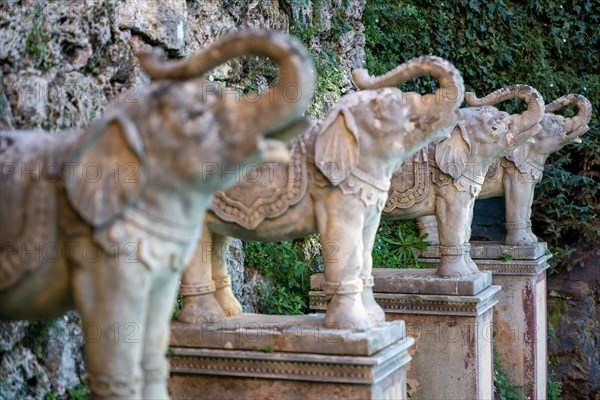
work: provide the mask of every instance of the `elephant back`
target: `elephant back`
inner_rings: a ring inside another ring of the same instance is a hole
[[[291,153],[291,161],[287,163],[260,163],[253,165],[248,169],[235,186],[226,191],[217,192],[209,211],[225,221],[235,223],[248,230],[253,230],[266,219],[275,218],[285,213],[289,208],[302,200],[307,192],[307,175],[306,152],[303,140],[297,140],[292,144]]]
[[[0,133],[1,194],[0,201],[0,290],[6,289],[12,286],[26,273],[40,266],[50,258],[55,258],[58,251],[56,246],[57,218],[56,180],[60,179],[60,170],[57,163],[48,163],[50,157],[57,145],[57,141],[52,135],[42,132]]]
[[[430,171],[428,163],[428,149],[427,147],[415,153],[411,158],[402,163],[400,167],[393,173],[390,189],[388,193],[388,199],[384,208],[384,212],[392,212],[395,208],[404,209],[411,208],[414,204],[423,200],[427,197],[430,189],[430,182],[429,175]]]

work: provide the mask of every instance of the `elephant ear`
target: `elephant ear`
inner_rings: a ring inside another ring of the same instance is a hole
[[[520,168],[523,164],[529,155],[531,145],[528,143],[519,146],[509,153],[505,158],[514,163],[516,167],[520,170]]]
[[[85,221],[96,228],[106,225],[123,211],[139,194],[145,182],[146,163],[142,141],[134,124],[128,117],[118,114],[101,120],[84,133],[76,145],[68,160],[72,168],[69,173],[65,175],[65,186],[68,199],[72,206]]]
[[[435,160],[440,170],[449,175],[454,179],[458,179],[463,173],[467,165],[471,150],[470,141],[465,127],[462,123],[458,123],[453,130],[450,137],[437,143],[435,151]]]
[[[335,187],[346,179],[357,166],[359,159],[359,146],[358,129],[355,121],[350,111],[345,107],[336,107],[327,117],[323,122],[320,132],[316,140],[315,147],[315,164],[320,171]]]

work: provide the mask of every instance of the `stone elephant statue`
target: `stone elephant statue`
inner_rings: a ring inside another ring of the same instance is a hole
[[[326,326],[344,329],[362,329],[371,326],[373,321],[384,321],[383,311],[371,297],[368,303],[362,300],[363,287],[373,286],[372,277],[361,273],[371,267],[371,251],[393,172],[405,158],[432,140],[447,136],[447,126],[456,120],[456,111],[462,102],[464,93],[462,77],[453,65],[438,57],[419,57],[406,62],[381,77],[372,78],[363,70],[355,71],[354,78],[357,83],[369,83],[374,88],[345,95],[329,112],[322,122],[318,122],[292,145],[290,164],[261,164],[242,181],[226,192],[218,193],[206,217],[201,249],[212,249],[210,258],[200,250],[182,276],[183,307],[178,320],[189,323],[212,322],[241,313],[240,305],[231,292],[230,281],[223,258],[228,237],[259,241],[278,241],[295,239],[318,232],[325,255],[325,290],[330,299],[324,321]],[[405,93],[394,87],[401,82],[428,74],[440,81],[440,87],[436,93],[421,96],[415,93]]]
[[[168,370],[166,358],[171,317],[181,273],[193,254],[202,230],[200,220],[217,191],[233,184],[206,167],[212,164],[227,169],[269,157],[264,136],[276,138],[299,125],[307,126],[302,116],[311,99],[314,80],[312,63],[306,51],[296,40],[281,33],[250,30],[233,34],[209,46],[203,51],[185,60],[164,63],[153,53],[138,56],[143,68],[155,82],[141,91],[136,103],[114,105],[87,129],[53,133],[39,132],[1,132],[0,137],[2,207],[0,211],[0,319],[35,319],[56,317],[71,309],[77,309],[81,317],[86,340],[84,347],[89,388],[94,398],[129,399],[166,399]],[[279,64],[279,83],[258,97],[229,100],[214,90],[207,96],[206,89],[209,82],[201,79],[201,75],[232,58],[251,54],[269,57]],[[298,85],[303,91],[293,102],[286,98],[288,85]]]
[[[466,276],[478,271],[477,267],[470,258],[468,245],[474,202],[480,191],[490,164],[496,159],[509,153],[535,136],[541,128],[540,122],[544,114],[544,105],[542,97],[534,88],[524,85],[513,85],[498,90],[478,100],[471,92],[464,97],[471,106],[459,109],[459,117],[450,137],[431,144],[403,165],[394,173],[388,199],[382,215],[384,219],[407,219],[434,214],[439,226],[439,235],[441,260],[437,275],[449,277]],[[491,105],[513,98],[521,98],[527,102],[528,109],[521,114],[511,115],[496,108]]]
[[[506,223],[506,234],[505,243],[513,245],[526,243],[537,242],[537,238],[531,230],[531,211],[535,186],[542,178],[544,165],[549,155],[559,150],[564,146],[570,143],[581,143],[579,136],[583,135],[589,128],[588,124],[592,114],[592,106],[588,99],[578,94],[570,94],[560,98],[545,106],[545,114],[541,122],[542,129],[534,138],[536,143],[526,143],[520,146],[504,157],[495,161],[490,168],[487,173],[478,198],[483,199],[497,197],[505,197]],[[428,240],[433,243],[439,243],[437,222],[433,216],[426,216],[418,219],[417,224],[421,233],[428,233]],[[553,113],[570,105],[578,107],[578,114],[570,119]]]

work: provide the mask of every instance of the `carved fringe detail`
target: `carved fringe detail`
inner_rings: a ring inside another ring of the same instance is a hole
[[[462,245],[448,246],[444,246],[440,245],[439,247],[440,255],[444,256],[445,255],[457,255],[455,256],[463,255],[465,250],[464,246]]]
[[[231,286],[231,278],[228,274],[227,276],[214,280],[215,285],[216,289],[220,289]]]
[[[528,220],[524,222],[506,222],[505,225],[506,229],[510,231],[510,230],[523,229],[530,228],[532,225],[530,220]]]
[[[359,278],[351,281],[343,282],[324,282],[323,286],[323,290],[325,294],[330,296],[335,295],[339,295],[354,294],[361,293],[363,289],[363,280]]]
[[[210,283],[200,284],[180,284],[180,292],[182,296],[202,295],[207,294],[213,293],[217,290],[215,284],[212,280]]]
[[[363,283],[363,287],[373,287],[374,285],[374,276],[371,275],[371,276],[364,277],[366,276],[361,276],[360,279],[361,279]]]

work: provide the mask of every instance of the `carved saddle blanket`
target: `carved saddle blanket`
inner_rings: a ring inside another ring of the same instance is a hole
[[[429,156],[426,147],[413,155],[413,157],[405,161],[401,165],[393,174],[387,201],[383,212],[390,212],[397,208],[407,209],[411,207],[416,203],[426,198],[430,189],[430,181],[429,177],[430,171],[430,167],[428,162]]]
[[[60,168],[58,163],[50,161],[59,141],[53,135],[41,132],[0,133],[0,290],[7,289],[18,281],[23,274],[30,271],[43,264],[46,260],[56,258],[58,250],[55,242],[57,233],[56,181],[60,179]]]
[[[288,164],[278,163],[261,163],[253,166],[234,187],[226,191],[217,193],[211,207],[211,211],[224,221],[233,222],[249,230],[254,229],[266,219],[278,217],[286,212],[289,208],[302,200],[307,193],[307,153],[304,141],[300,139],[293,142],[291,149],[291,160]]]

